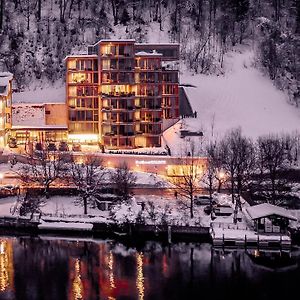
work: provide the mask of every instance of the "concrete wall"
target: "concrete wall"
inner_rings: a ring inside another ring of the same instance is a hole
[[[67,108],[66,104],[61,104],[55,103],[57,104],[45,104],[45,121],[46,125],[67,125],[68,115]]]

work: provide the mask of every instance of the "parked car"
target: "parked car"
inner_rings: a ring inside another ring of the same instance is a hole
[[[57,148],[54,142],[50,142],[47,146],[47,150],[50,151],[56,151],[57,149]]]
[[[210,196],[208,195],[197,195],[195,196],[194,197],[194,203],[197,205],[210,205]],[[216,204],[217,203],[213,200],[212,199],[212,204]]]
[[[17,142],[16,138],[11,137],[8,142],[8,146],[11,148],[16,148],[17,146]]]
[[[215,216],[229,216],[233,214],[233,208],[229,205],[221,205],[219,204],[213,207],[213,212]]]
[[[69,151],[69,148],[67,142],[63,141],[62,140],[59,144],[59,151]]]
[[[76,152],[81,151],[81,144],[77,143],[74,143],[72,146],[72,151]]]

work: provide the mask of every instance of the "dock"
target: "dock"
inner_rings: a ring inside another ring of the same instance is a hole
[[[232,226],[225,227],[211,226],[210,231],[213,247],[218,248],[234,248],[257,249],[271,249],[290,250],[292,246],[291,237],[287,234],[278,234],[258,233],[250,228],[244,227],[240,225],[234,224],[229,224]]]

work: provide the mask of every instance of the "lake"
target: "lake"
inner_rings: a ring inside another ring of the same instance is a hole
[[[9,237],[0,237],[0,299],[40,300],[47,299],[72,299],[76,300],[85,299],[91,300],[96,299],[123,300],[140,299],[212,299],[284,299],[299,292],[300,270],[298,253],[294,252],[290,255],[275,253],[235,251],[212,250],[211,244],[181,243],[169,245],[158,242],[136,242],[125,245],[120,242],[112,240],[94,240],[88,241],[42,237],[38,238],[22,237],[15,238]]]

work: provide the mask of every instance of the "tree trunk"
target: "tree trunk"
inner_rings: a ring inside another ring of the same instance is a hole
[[[44,192],[47,200],[48,198],[49,200],[49,188],[50,184],[46,184],[45,187]]]
[[[4,18],[4,12],[5,0],[0,0],[0,30],[1,32],[3,28]]]
[[[118,23],[118,9],[119,3],[118,5],[118,0],[111,0],[112,7],[112,11],[114,20],[114,25],[117,25]]]
[[[41,7],[42,5],[41,4],[42,0],[38,0],[37,5],[37,20],[40,21],[41,19]]]
[[[193,200],[193,195],[190,195],[190,215],[192,220],[194,216],[193,210],[193,206],[194,202],[193,204],[194,198]]]
[[[300,34],[300,1],[298,0],[296,0],[296,33]]]
[[[196,24],[199,28],[200,24],[200,21],[202,16],[202,12],[203,0],[198,0],[198,9],[196,21]]]
[[[84,214],[87,215],[87,197],[85,197],[87,196],[83,197],[84,211]]]
[[[232,174],[231,179],[231,190],[232,198],[232,202],[233,204],[235,199],[234,194],[234,179]]]

